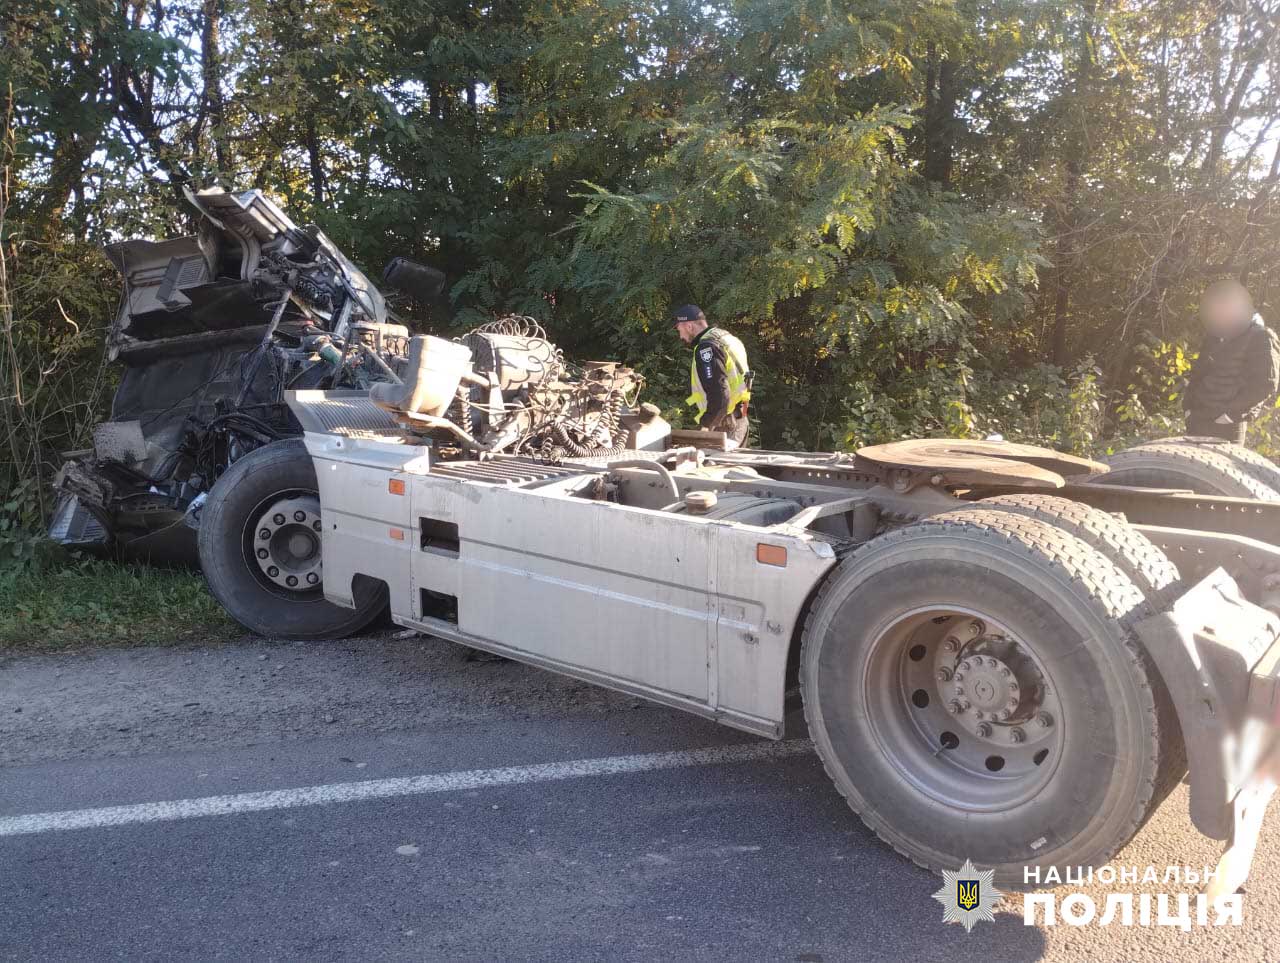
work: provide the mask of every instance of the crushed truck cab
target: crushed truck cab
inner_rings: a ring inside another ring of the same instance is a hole
[[[1214,886],[1228,893],[1243,883],[1276,777],[1280,663],[1280,474],[1241,448],[1172,438],[1104,464],[1037,447],[930,438],[828,454],[726,448],[717,434],[672,431],[653,407],[638,404],[639,376],[610,362],[571,367],[540,332],[508,322],[450,342],[415,337],[404,382],[363,391],[295,391],[287,399],[304,436],[265,446],[232,465],[209,496],[199,531],[201,562],[213,593],[242,624],[268,637],[313,638],[356,632],[387,608],[397,624],[653,700],[775,739],[783,736],[785,695],[798,684],[813,745],[838,790],[879,837],[925,867],[954,868],[968,858],[995,869],[997,883],[1021,886],[1029,868],[1101,865],[1114,856],[1189,771],[1194,825],[1228,846]]]

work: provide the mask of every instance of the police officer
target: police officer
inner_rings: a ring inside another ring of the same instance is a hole
[[[752,376],[744,346],[738,338],[718,327],[709,327],[703,311],[697,305],[685,304],[674,311],[674,326],[683,342],[692,346],[694,353],[690,377],[691,392],[685,403],[697,406],[699,427],[704,430],[724,431],[734,447],[745,444],[749,428],[748,413]]]
[[[1202,297],[1200,312],[1206,334],[1198,357],[1192,366],[1183,400],[1188,435],[1217,436],[1243,445],[1248,422],[1262,413],[1280,388],[1280,344],[1256,312],[1247,288],[1235,280],[1223,280],[1210,285]]]

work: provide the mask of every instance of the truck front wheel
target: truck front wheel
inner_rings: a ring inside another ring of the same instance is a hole
[[[301,439],[287,439],[259,448],[234,463],[214,485],[202,513],[198,540],[201,566],[211,592],[238,623],[261,636],[285,639],[322,639],[346,637],[368,626],[381,612],[387,601],[379,584],[354,585],[356,608],[348,609],[325,600],[323,589],[321,509],[314,466]]]
[[[1023,885],[1023,867],[1099,865],[1129,840],[1150,813],[1161,767],[1177,765],[1177,723],[1170,706],[1153,692],[1153,671],[1129,626],[1150,612],[1143,595],[1114,564],[1078,537],[1036,518],[977,508],[946,513],[873,540],[844,562],[822,587],[803,632],[801,677],[807,721],[819,754],[837,787],[870,828],[896,849],[930,870],[955,869],[967,859],[996,870],[997,883]]]

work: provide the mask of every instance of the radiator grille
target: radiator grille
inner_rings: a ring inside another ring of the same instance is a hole
[[[305,431],[356,437],[375,437],[380,440],[401,441],[403,433],[392,414],[372,402],[365,391],[330,391],[308,390],[290,392],[288,398],[291,409]]]
[[[464,480],[485,482],[502,485],[516,485],[576,475],[581,471],[572,467],[550,465],[527,458],[499,457],[490,460],[476,461],[440,462],[431,466],[430,473]]]

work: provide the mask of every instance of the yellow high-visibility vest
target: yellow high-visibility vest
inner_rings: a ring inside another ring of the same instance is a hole
[[[711,327],[706,330],[699,341],[699,348],[705,342],[714,342],[723,348],[726,359],[725,364],[729,390],[729,412],[734,411],[739,404],[750,400],[751,394],[749,387],[749,365],[744,345],[737,337],[719,328]],[[685,403],[697,406],[699,420],[704,415],[709,405],[697,371],[697,347],[695,349],[691,370],[691,392]]]

